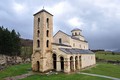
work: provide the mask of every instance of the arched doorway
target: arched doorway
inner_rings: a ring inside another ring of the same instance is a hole
[[[38,72],[40,69],[40,64],[38,60],[37,62],[37,66],[36,67]]]
[[[76,55],[75,60],[75,67],[77,71],[78,68],[78,57]]]
[[[70,70],[73,71],[74,71],[74,67],[73,56],[71,56],[70,59]]]
[[[53,54],[52,58],[53,56],[53,69],[56,70],[56,61],[57,59],[56,54]]]
[[[79,56],[79,60],[80,68],[82,67],[81,58],[81,56]]]
[[[64,71],[64,58],[62,57],[60,57],[61,69],[61,71]]]

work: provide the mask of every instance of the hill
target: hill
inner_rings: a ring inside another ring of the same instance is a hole
[[[115,49],[117,50],[113,50],[113,52],[118,53],[120,53],[120,49]]]
[[[33,45],[33,40],[27,39],[25,39],[21,38],[21,46],[32,47]]]

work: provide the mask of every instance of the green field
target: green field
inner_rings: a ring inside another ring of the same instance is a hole
[[[109,80],[109,79],[97,77],[85,75],[76,73],[72,74],[66,74],[62,73],[54,74],[47,76],[46,74],[42,75],[38,73],[36,75],[36,73],[26,78],[22,79],[23,80]],[[104,63],[100,63],[96,64],[96,67],[93,67],[93,68],[82,71],[83,72],[97,74],[108,76],[119,78],[120,78],[120,65],[116,65]],[[31,67],[31,64],[19,64],[21,65],[17,65],[11,66],[7,68],[2,71],[0,71],[0,80],[2,80],[7,77],[10,77],[23,74],[28,73]]]
[[[24,79],[22,80],[41,80],[39,79],[44,80],[74,80],[72,79],[77,80],[109,80],[109,79],[97,77],[89,76],[81,74],[76,74],[78,73],[74,74],[70,74],[58,73],[60,74],[55,74],[47,76],[48,75],[45,75],[35,74]],[[23,74],[28,73],[28,68],[29,70],[31,65],[29,64],[19,64],[21,65],[17,65],[9,67],[2,71],[0,71],[0,80],[2,80],[7,77],[10,77]]]
[[[103,78],[90,76],[79,74],[62,74],[64,73],[60,74],[54,75],[56,74],[52,75],[48,75],[50,76],[44,75],[40,75],[36,74],[38,75],[33,75],[23,79],[21,80],[111,80],[109,79]]]
[[[0,71],[0,80],[3,80],[3,78],[13,76],[19,75],[23,74],[28,73],[28,69],[29,69],[31,65],[29,64],[19,64],[21,65],[17,65],[11,66],[2,71]]]
[[[111,52],[99,51],[100,52],[96,52],[96,56],[98,59],[109,60],[115,61],[119,60],[120,62],[120,54],[114,54]]]
[[[97,66],[90,69],[82,71],[88,73],[99,74],[113,77],[120,78],[120,65],[109,64],[105,63],[100,63],[96,65]]]

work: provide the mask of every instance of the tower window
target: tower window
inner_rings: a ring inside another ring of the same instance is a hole
[[[59,38],[59,43],[62,44],[62,40],[63,39]]]
[[[38,30],[39,28],[40,22],[40,18],[38,18]]]
[[[37,37],[39,37],[40,33],[39,29],[37,32]]]
[[[46,45],[46,47],[49,47],[49,40],[47,40]]]
[[[46,35],[48,38],[49,36],[49,30],[47,30]]]
[[[37,45],[38,49],[40,46],[40,42],[41,41],[37,40]]]
[[[47,18],[46,23],[47,28],[49,28],[49,18]]]

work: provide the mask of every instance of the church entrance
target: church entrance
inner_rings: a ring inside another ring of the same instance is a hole
[[[40,65],[39,61],[37,61],[37,65],[36,68],[37,66],[37,71],[41,70],[40,69]]]
[[[64,71],[64,58],[62,57],[60,57],[61,69],[61,71]]]
[[[53,54],[52,58],[53,56],[53,69],[56,70],[56,61],[57,59],[56,54]]]

